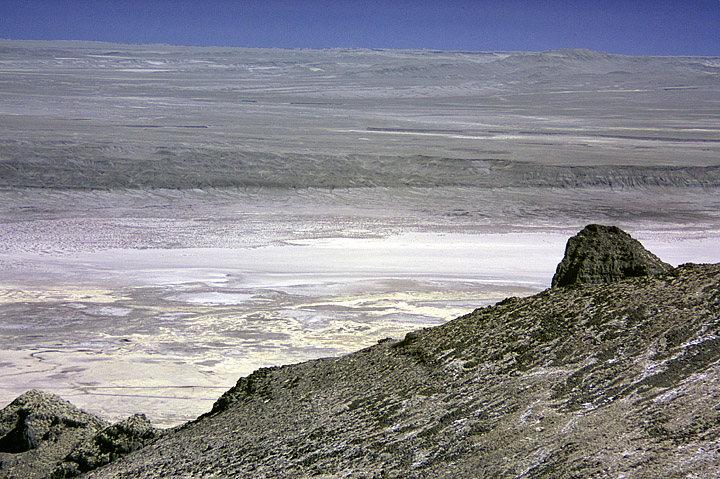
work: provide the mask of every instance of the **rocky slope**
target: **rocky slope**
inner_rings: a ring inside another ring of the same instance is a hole
[[[483,308],[438,327],[410,333],[400,341],[389,339],[345,357],[321,359],[300,364],[258,370],[220,397],[209,414],[167,433],[149,445],[86,475],[92,478],[227,477],[581,477],[716,477],[720,437],[720,265],[686,265],[654,275],[626,278],[610,284],[576,284],[552,288],[529,298],[509,298],[494,306]]]
[[[137,414],[102,430],[90,439],[79,444],[71,453],[64,457],[62,463],[53,470],[53,477],[74,477],[80,474],[106,465],[132,452],[140,449],[153,442],[161,435],[161,431],[153,427],[149,420],[142,414]]]

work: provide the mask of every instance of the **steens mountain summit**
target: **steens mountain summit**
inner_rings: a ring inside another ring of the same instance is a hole
[[[720,466],[720,265],[685,264],[675,269],[657,258],[619,228],[591,225],[570,240],[550,289],[529,298],[509,298],[439,326],[409,333],[402,340],[388,339],[350,355],[258,370],[221,396],[207,414],[171,430],[157,430],[140,414],[113,426],[41,390],[26,392],[0,412],[0,477],[31,478],[84,476],[89,478],[312,477],[336,478],[609,477],[642,478],[673,477],[716,477]]]

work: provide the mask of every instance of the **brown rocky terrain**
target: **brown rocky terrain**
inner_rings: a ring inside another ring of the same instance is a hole
[[[716,477],[720,441],[720,338],[720,265],[687,264],[655,274],[619,278],[613,283],[576,283],[554,287],[529,298],[510,298],[439,326],[409,333],[401,341],[389,339],[350,355],[264,369],[242,379],[216,402],[212,411],[180,427],[151,438],[147,424],[135,428],[145,447],[125,445],[116,449],[128,455],[105,455],[113,463],[86,473],[91,478],[210,477],[680,477]],[[88,432],[72,440],[77,446],[54,449],[70,426],[23,426],[39,414],[19,399],[1,414],[2,477],[52,477],[68,476],[86,470],[78,465],[103,465],[100,437],[118,437],[119,426],[103,430],[103,422],[86,419]],[[599,235],[609,232],[603,227],[590,227],[584,233]],[[54,450],[55,457],[43,456],[40,468],[40,451]],[[62,434],[42,432],[63,428]]]

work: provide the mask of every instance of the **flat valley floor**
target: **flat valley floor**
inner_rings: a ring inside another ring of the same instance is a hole
[[[223,392],[257,368],[344,354],[420,328],[436,325],[509,296],[531,295],[548,287],[568,239],[588,223],[618,224],[667,263],[720,262],[720,58],[626,57],[582,50],[534,53],[199,48],[0,40],[0,407],[31,387],[45,389],[112,421],[143,411],[158,427],[174,426],[206,412]]]

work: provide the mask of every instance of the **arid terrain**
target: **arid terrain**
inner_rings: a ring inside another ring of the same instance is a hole
[[[454,478],[692,477],[709,478],[717,476],[720,429],[718,398],[720,264],[685,264],[675,269],[618,227],[593,224],[571,237],[548,289],[528,297],[510,297],[437,326],[409,332],[401,339],[386,338],[351,354],[256,370],[220,396],[207,413],[174,429],[155,429],[145,415],[136,414],[114,424],[80,409],[56,395],[32,388],[0,411],[0,476],[33,479],[76,477],[112,478],[197,477]]]
[[[619,224],[669,264],[720,261],[720,57],[629,57],[579,50],[536,53],[208,48],[0,40],[0,403],[6,404],[29,388],[43,388],[113,422],[142,411],[158,426],[174,426],[208,411],[219,395],[258,368],[344,354],[428,326],[436,325],[509,296],[527,296],[547,289],[568,237],[587,223]]]

